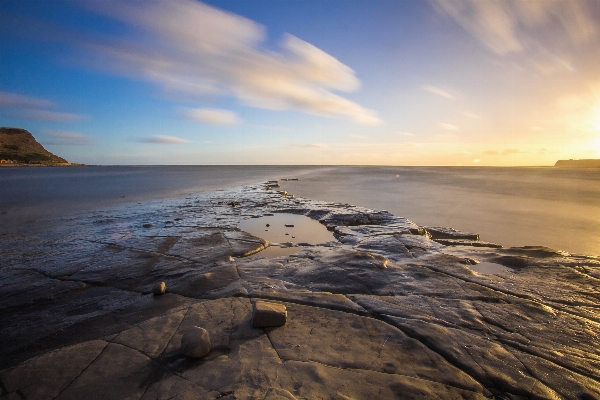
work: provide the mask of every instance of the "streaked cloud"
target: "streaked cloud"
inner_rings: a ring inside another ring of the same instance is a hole
[[[523,154],[529,153],[529,151],[525,151],[525,150],[510,148],[512,149],[507,149],[501,152],[503,153],[500,154],[504,155]]]
[[[499,55],[520,54],[529,66],[546,75],[559,71],[576,71],[568,59],[574,48],[597,39],[600,28],[598,20],[594,19],[593,8],[597,7],[597,0],[544,0],[534,1],[512,0],[430,0],[439,12],[450,17],[488,49]]]
[[[509,148],[502,151],[491,150],[485,151],[482,153],[485,155],[491,155],[495,156],[502,155],[500,156],[507,155],[522,154],[526,154],[530,153],[529,151],[518,149],[513,148]]]
[[[71,113],[59,112],[50,110],[28,109],[19,111],[16,115],[22,119],[50,122],[72,122],[77,121],[83,119],[82,115]]]
[[[451,124],[445,123],[441,123],[441,122],[437,124],[441,127],[441,128],[452,131],[459,131],[459,128],[456,126]]]
[[[456,99],[454,95],[443,89],[430,85],[422,85],[421,88],[429,92],[448,99],[454,100]]]
[[[463,115],[473,119],[480,119],[481,117],[481,116],[472,112],[466,111],[467,112],[463,112]]]
[[[146,138],[142,138],[135,141],[144,143],[157,144],[182,144],[189,143],[189,141],[184,139],[173,136],[161,135],[153,135]]]
[[[83,146],[91,144],[94,140],[94,138],[88,135],[85,135],[78,132],[66,131],[51,130],[49,131],[45,131],[44,135],[50,138],[45,140],[41,143],[51,145],[68,145]]]
[[[375,112],[332,92],[337,91],[350,92],[359,89],[360,83],[352,69],[320,49],[287,33],[280,44],[281,52],[263,50],[260,45],[266,40],[265,27],[251,20],[193,0],[149,1],[144,2],[108,0],[100,2],[81,2],[82,6],[87,7],[128,24],[137,33],[126,40],[111,38],[84,44],[90,52],[89,65],[101,65],[117,73],[152,81],[168,91],[197,96],[216,94],[235,97],[248,106],[277,110],[292,109],[320,115],[344,117],[357,123],[375,125],[382,122]],[[96,63],[100,57],[111,62]]]
[[[14,93],[4,92],[0,92],[0,107],[17,108],[47,108],[55,106],[53,103],[45,99],[38,98],[26,96]]]
[[[413,133],[404,131],[400,131],[395,133],[398,135],[408,137],[412,137],[417,136]]]
[[[0,92],[0,109],[3,113],[12,117],[27,120],[32,120],[50,122],[72,122],[83,119],[84,115],[57,111],[50,109],[56,107],[56,104],[48,100],[40,98],[21,95],[16,93]]]
[[[325,148],[328,146],[322,143],[309,143],[307,144],[295,144],[291,145],[292,147],[305,148]]]
[[[201,122],[213,124],[235,124],[240,122],[237,116],[233,111],[218,109],[209,109],[205,108],[203,109],[188,109],[184,110],[185,117],[191,120]]]
[[[548,29],[562,28],[562,33],[569,38],[571,43],[578,44],[589,40],[597,34],[598,30],[597,24],[591,16],[587,6],[594,3],[581,0],[574,1],[556,0],[530,1],[514,0],[432,0],[439,10],[452,18],[471,34],[491,50],[501,55],[513,52],[521,52],[526,50],[532,40],[530,32],[541,31]]]

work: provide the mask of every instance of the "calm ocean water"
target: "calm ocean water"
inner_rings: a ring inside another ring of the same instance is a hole
[[[600,255],[600,169],[511,168],[471,167],[314,167],[288,166],[154,166],[90,167],[76,168],[0,168],[0,232],[11,232],[21,226],[77,211],[110,206],[124,203],[183,196],[193,193],[287,177],[298,177],[300,181],[282,182],[283,189],[298,196],[387,210],[426,226],[440,225],[480,233],[482,240],[496,242],[506,246],[542,245],[575,253]]]

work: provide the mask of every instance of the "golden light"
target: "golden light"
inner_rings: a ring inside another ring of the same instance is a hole
[[[600,155],[600,136],[598,136],[590,142],[590,147],[596,154]]]
[[[592,120],[591,123],[593,129],[597,131],[600,131],[600,107],[594,109]]]

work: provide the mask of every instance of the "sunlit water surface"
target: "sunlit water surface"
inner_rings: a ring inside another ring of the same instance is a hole
[[[193,193],[282,178],[299,178],[299,181],[281,181],[282,189],[302,197],[387,210],[426,226],[447,226],[462,230],[480,233],[482,240],[496,242],[506,246],[541,245],[574,253],[600,255],[600,169],[511,168],[469,167],[313,167],[291,166],[122,166],[116,167],[48,168],[0,168],[0,232],[12,232],[20,226],[35,224],[42,220],[79,211],[131,202],[184,196]]]
[[[300,251],[304,248],[296,245],[309,244],[314,245],[336,240],[332,233],[326,229],[326,227],[317,221],[305,216],[286,213],[277,213],[277,214],[256,218],[250,218],[245,220],[240,223],[239,228],[255,236],[268,240],[272,244],[268,248],[256,254],[268,257],[275,257],[292,254]]]

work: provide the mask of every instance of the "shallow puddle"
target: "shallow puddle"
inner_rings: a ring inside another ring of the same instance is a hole
[[[475,265],[471,265],[470,268],[474,271],[479,274],[488,275],[501,273],[506,272],[512,273],[514,270],[503,265],[495,263],[487,262],[482,262]]]
[[[281,247],[273,244],[283,244],[290,243],[294,245],[301,243],[318,244],[336,240],[332,233],[324,226],[317,221],[302,215],[283,213],[257,218],[250,218],[241,222],[239,226],[241,230],[249,233],[255,236],[268,240],[272,245],[256,254],[260,256],[271,257],[283,256],[301,251],[303,247]]]

